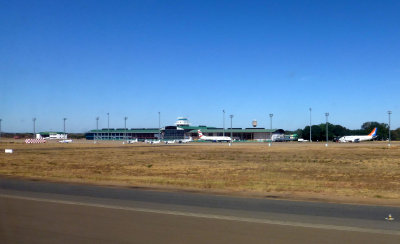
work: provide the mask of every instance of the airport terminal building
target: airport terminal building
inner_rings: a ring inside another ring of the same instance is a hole
[[[203,125],[197,126],[191,126],[188,122],[186,118],[178,118],[178,120],[174,126],[166,126],[162,128],[133,128],[129,129],[121,128],[116,129],[110,128],[106,128],[99,130],[92,130],[86,133],[86,140],[131,140],[135,139],[142,140],[172,140],[189,138],[198,139],[198,130],[200,130],[204,135],[209,136],[232,136],[234,140],[247,141],[271,141],[284,140],[285,136],[284,135],[285,131],[281,129],[269,129],[253,127],[254,128],[223,128],[211,127]]]
[[[39,132],[41,133],[37,133],[35,136],[36,139],[68,139],[68,134],[63,132]]]

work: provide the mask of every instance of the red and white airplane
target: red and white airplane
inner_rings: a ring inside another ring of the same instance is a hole
[[[216,142],[230,142],[232,141],[231,137],[221,136],[208,136],[202,135],[204,134],[200,131],[202,130],[198,130],[199,138],[200,140]]]

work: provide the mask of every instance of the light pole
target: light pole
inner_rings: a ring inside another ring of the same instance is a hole
[[[66,123],[67,118],[63,118],[63,122],[65,122],[63,124],[64,134],[66,134],[65,121]]]
[[[310,114],[310,139],[309,139],[311,143],[312,139],[312,133],[311,126],[312,128],[311,116],[312,108],[311,107],[309,108]]]
[[[35,136],[36,132],[35,126],[36,120],[36,118],[34,118],[32,119],[33,123],[33,138],[35,138],[36,134]]]
[[[388,111],[389,123],[389,143],[388,145],[390,148],[391,144],[391,134],[390,130],[391,124],[391,117],[392,111]]]
[[[96,141],[94,140],[98,139],[98,126],[99,117],[96,117],[96,130],[97,130],[94,134],[93,132],[93,136],[94,138],[93,139],[96,144]],[[100,137],[103,138],[103,136]]]
[[[326,119],[326,143],[325,145],[327,148],[328,144],[328,119],[329,113],[327,113],[329,112],[325,113]]]
[[[225,136],[225,110],[223,110],[223,136]]]
[[[273,114],[271,114],[273,113],[269,114],[270,120],[270,128],[272,131],[272,120]]]
[[[1,128],[2,119],[0,119],[0,140],[1,138],[1,131],[2,133]]]
[[[232,120],[234,116],[235,115],[230,115],[229,118],[230,116],[231,126],[231,143],[233,140],[233,131],[232,124]]]
[[[126,122],[128,118],[129,117],[124,117],[124,138],[122,139],[126,140],[126,133],[127,127],[126,126]]]
[[[109,113],[107,113],[107,128],[108,136],[108,140],[110,140],[110,131],[109,128],[110,130],[109,125]]]
[[[161,127],[160,123],[161,125],[160,120],[160,112],[158,112],[158,121],[159,119],[158,123],[158,127],[159,131],[158,136],[158,140],[161,140]]]

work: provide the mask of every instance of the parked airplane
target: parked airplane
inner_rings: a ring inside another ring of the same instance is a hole
[[[145,140],[145,143],[154,144],[159,144],[160,142],[160,140]]]
[[[67,139],[59,141],[59,143],[70,143],[73,141],[70,139]]]
[[[137,139],[127,140],[128,145],[129,144],[138,143],[138,139],[136,138]]]
[[[189,139],[180,139],[176,141],[179,143],[188,143],[193,141],[192,137],[187,138]]]
[[[232,141],[231,137],[221,136],[207,136],[203,135],[203,134],[200,129],[199,131],[198,129],[199,139],[202,140],[216,142],[230,142]]]
[[[357,143],[358,142],[371,140],[375,138],[376,138],[377,128],[374,128],[369,135],[359,136],[344,136],[338,139],[340,140],[337,141],[342,142],[353,142]]]

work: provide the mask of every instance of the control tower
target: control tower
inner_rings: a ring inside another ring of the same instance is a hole
[[[180,127],[181,126],[190,126],[190,124],[187,118],[185,117],[178,117],[176,122],[175,125]]]

